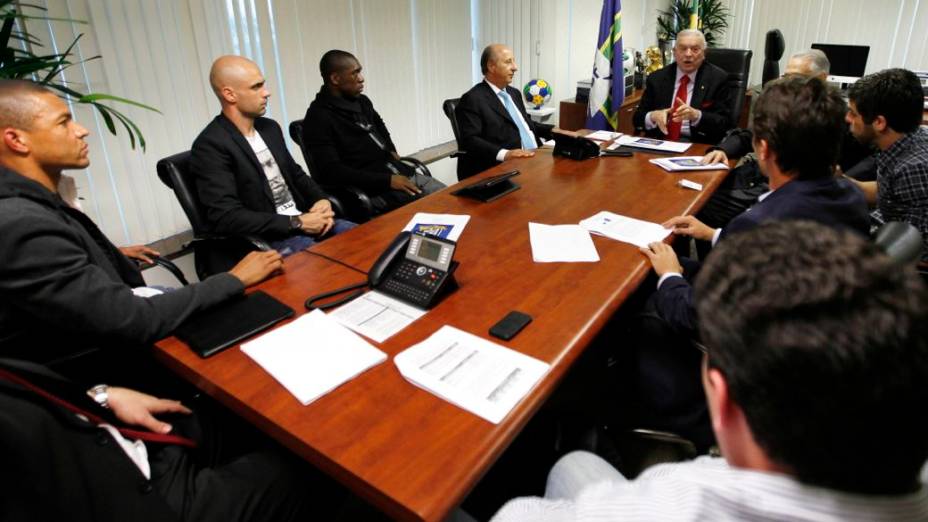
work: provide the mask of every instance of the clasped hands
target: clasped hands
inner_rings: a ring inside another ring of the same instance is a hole
[[[692,107],[680,98],[676,98],[676,110],[672,107],[666,109],[651,111],[651,119],[663,134],[669,134],[668,126],[670,121],[677,122],[698,120],[701,115],[701,111]]]
[[[299,216],[301,223],[301,230],[309,235],[320,236],[325,235],[334,225],[334,212],[328,199],[319,199],[311,208],[308,212]]]
[[[682,268],[675,252],[668,244],[661,242],[654,242],[639,250],[648,257],[658,277],[662,276],[667,273],[682,273]],[[711,228],[692,216],[677,216],[661,224],[666,228],[672,229],[674,234],[691,237],[703,240],[711,241],[715,234],[715,229]]]

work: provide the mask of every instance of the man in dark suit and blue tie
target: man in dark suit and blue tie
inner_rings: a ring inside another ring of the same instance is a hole
[[[648,76],[644,92],[633,118],[635,128],[654,138],[675,141],[681,140],[716,144],[733,125],[736,115],[732,115],[733,97],[737,95],[728,81],[728,75],[724,70],[705,61],[706,40],[699,30],[684,30],[679,33],[673,50],[675,63],[666,66]]]
[[[501,44],[492,44],[485,48],[481,57],[481,68],[485,78],[462,96],[455,113],[459,127],[461,143],[457,146],[466,153],[459,158],[457,170],[459,180],[465,179],[506,160],[523,157],[531,157],[539,144],[539,138],[549,139],[553,126],[534,122],[527,115],[519,91],[509,85],[518,69],[511,48]]]

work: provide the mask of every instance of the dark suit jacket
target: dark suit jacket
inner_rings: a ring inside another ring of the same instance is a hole
[[[812,220],[832,227],[850,229],[867,236],[869,229],[869,215],[867,205],[862,192],[847,181],[829,177],[824,179],[794,180],[781,187],[731,221],[720,233],[719,242],[731,234],[750,230],[765,222],[793,220]],[[655,295],[657,313],[673,328],[679,332],[694,333],[698,325],[694,306],[693,289],[689,281],[683,278],[674,277],[666,280]]]
[[[735,95],[739,95],[733,88],[726,71],[705,61],[697,72],[692,96],[690,102],[691,106],[703,112],[699,124],[691,127],[691,141],[695,142],[716,144],[729,129],[733,128],[736,115],[731,114]],[[674,86],[677,70],[676,64],[671,64],[648,76],[643,94],[633,118],[634,127],[641,132],[645,130],[645,118],[648,112],[671,107],[675,93]],[[657,128],[645,132],[649,136],[663,140],[667,137]]]
[[[462,96],[455,112],[459,128],[461,142],[457,146],[466,153],[458,158],[457,174],[459,180],[472,176],[497,164],[496,156],[500,149],[522,149],[519,129],[489,85],[482,80]],[[512,98],[517,108],[537,138],[549,139],[553,126],[534,122],[526,113],[519,90],[507,85],[506,90]]]
[[[382,139],[387,150],[395,152],[396,148],[380,115],[375,111],[369,98],[363,95],[355,102],[332,96],[323,87],[307,110],[304,118],[302,139],[304,147],[312,159],[311,173],[322,183],[328,185],[348,185],[356,187],[373,196],[390,190],[390,181],[392,173],[387,166],[387,162],[392,159],[391,155],[375,143],[367,132],[360,127],[357,122],[370,124],[378,136]]]
[[[0,477],[0,519],[8,522],[69,520],[74,521],[162,521],[179,520],[177,516],[111,436],[93,423],[82,420],[69,411],[5,379],[0,379]],[[1,360],[0,366],[86,411],[96,414],[116,426],[122,425],[108,411],[98,407],[84,392],[84,388],[72,384],[40,368]]]
[[[254,235],[270,241],[283,239],[290,235],[289,217],[277,214],[271,188],[254,152],[241,133],[228,118],[220,113],[200,134],[193,143],[191,160],[200,201],[206,209],[208,221],[216,233],[232,235]],[[255,128],[265,142],[279,167],[298,209],[305,213],[317,201],[328,197],[293,159],[286,147],[280,126],[272,120],[258,117],[255,121]]]

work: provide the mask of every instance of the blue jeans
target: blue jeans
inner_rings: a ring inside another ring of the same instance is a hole
[[[350,221],[335,218],[333,226],[329,232],[323,237],[316,238],[308,235],[299,234],[280,241],[272,242],[271,247],[278,251],[282,256],[286,257],[297,252],[302,251],[312,246],[317,242],[349,230],[357,226],[356,224]]]

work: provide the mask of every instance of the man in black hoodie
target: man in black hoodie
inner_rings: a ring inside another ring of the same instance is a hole
[[[304,116],[302,141],[314,164],[313,175],[324,185],[349,185],[359,188],[370,196],[375,212],[379,214],[399,207],[421,196],[440,190],[446,186],[433,178],[412,172],[411,167],[402,163],[381,116],[375,111],[369,98],[362,94],[364,83],[361,65],[352,54],[338,50],[331,50],[324,54],[320,62],[320,70],[324,84]]]
[[[254,252],[226,272],[177,290],[148,298],[137,297],[131,289],[145,284],[136,268],[102,233],[87,216],[66,204],[56,191],[62,170],[86,168],[89,164],[86,129],[73,120],[67,105],[50,91],[29,81],[0,80],[0,355],[48,364],[63,363],[92,347],[118,347],[148,344],[171,334],[176,327],[194,313],[241,294],[246,286],[255,284],[283,266],[278,252]]]

